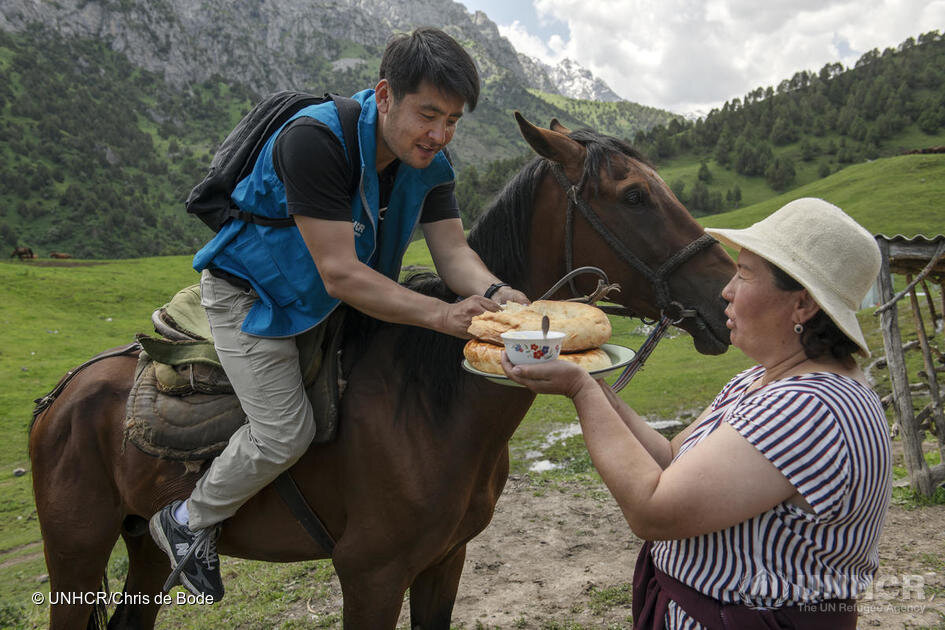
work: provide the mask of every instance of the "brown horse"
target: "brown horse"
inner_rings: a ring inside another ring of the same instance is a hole
[[[343,367],[347,379],[336,440],[312,447],[291,472],[336,541],[331,557],[342,587],[345,628],[394,628],[408,587],[412,627],[448,629],[468,542],[488,525],[508,474],[508,442],[535,398],[527,389],[501,386],[460,369],[462,340],[416,328],[383,324],[354,314],[348,318]],[[539,129],[518,116],[521,132],[538,154],[509,184],[471,232],[469,242],[496,274],[534,299],[563,275],[570,264],[599,266],[624,288],[615,300],[642,315],[656,317],[667,298],[688,308],[691,316],[681,322],[702,353],[724,353],[729,339],[719,293],[735,267],[718,244],[690,251],[691,258],[675,256],[701,237],[702,230],[651,167],[625,143],[588,131],[570,132],[553,122],[552,129]],[[160,506],[189,494],[198,476],[180,463],[153,458],[122,442],[125,405],[135,367],[134,357],[112,357],[80,371],[51,406],[36,418],[30,437],[34,489],[52,592],[86,592],[98,589],[111,550],[120,535],[128,548],[129,564],[124,593],[149,595],[150,604],[125,601],[115,610],[107,627],[152,628],[159,606],[153,602],[171,568],[147,533],[146,521]],[[293,518],[272,485],[247,502],[223,527],[218,549],[225,555],[280,562],[330,557]],[[91,605],[76,603],[51,606],[51,628],[57,630],[94,625]],[[435,276],[414,287],[447,300],[455,298]],[[602,234],[584,217],[567,218],[580,202],[604,225]],[[588,279],[577,281],[577,290],[589,293],[594,283]]]
[[[49,255],[50,258],[59,259],[68,259],[72,258],[72,255],[67,253],[61,252],[51,252]]]
[[[17,246],[13,251],[10,257],[18,257],[20,261],[24,260],[35,259],[36,255],[31,248],[23,246]]]

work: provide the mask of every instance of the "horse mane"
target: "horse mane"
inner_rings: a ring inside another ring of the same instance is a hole
[[[410,409],[427,408],[432,411],[434,421],[445,423],[450,405],[461,392],[462,350],[465,340],[420,327],[386,323],[366,315],[354,309],[349,309],[344,325],[344,353],[348,359],[344,363],[345,379],[356,363],[365,357],[377,335],[385,333],[395,334],[393,356],[389,357],[392,373],[399,375],[398,398],[395,407],[397,420],[408,418]],[[449,302],[456,300],[456,296],[439,276],[431,272],[420,272],[407,278],[402,284],[414,291]]]
[[[497,195],[490,205],[479,217],[468,234],[468,243],[495,275],[514,287],[521,287],[526,280],[531,217],[533,213],[533,203],[539,183],[551,167],[551,163],[544,158],[536,157],[524,166],[505,186]]]
[[[407,402],[428,408],[436,422],[447,422],[450,405],[461,393],[463,371],[461,365],[464,340],[422,328],[384,323],[352,310],[345,323],[345,352],[356,357],[353,362],[364,356],[373,337],[381,330],[396,329],[395,354],[392,365],[401,378],[397,417],[405,416]],[[535,156],[508,182],[474,224],[468,235],[468,243],[495,275],[514,287],[523,287],[527,279],[528,245],[536,188],[554,164],[545,158]],[[612,168],[611,157],[616,154],[622,154],[648,164],[644,156],[622,140],[585,129],[571,132],[570,137],[584,146],[587,151],[581,185],[597,193],[600,171]],[[408,288],[450,303],[458,298],[440,277],[430,271],[411,275],[403,284]]]

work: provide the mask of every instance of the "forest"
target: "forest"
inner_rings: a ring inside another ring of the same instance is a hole
[[[880,52],[877,48],[862,55],[850,70],[837,63],[826,64],[819,72],[800,71],[774,87],[758,88],[739,98],[735,98],[696,121],[675,120],[635,134],[634,145],[659,163],[688,158],[699,162],[698,176],[688,192],[677,185],[674,190],[695,214],[707,214],[736,207],[741,197],[738,189],[708,191],[713,175],[708,165],[748,177],[763,178],[774,194],[798,185],[798,172],[802,167],[822,178],[848,165],[925,147],[923,140],[937,138],[945,125],[945,42],[940,32],[932,31]]]

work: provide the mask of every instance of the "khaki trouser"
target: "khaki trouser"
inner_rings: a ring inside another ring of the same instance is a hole
[[[189,526],[195,530],[215,524],[234,514],[240,506],[298,460],[308,448],[315,433],[313,410],[305,391],[299,364],[299,354],[294,337],[276,339],[253,336],[240,330],[244,318],[258,298],[256,292],[242,290],[204,270],[201,277],[202,304],[207,312],[217,354],[248,419],[231,437],[227,446],[198,482],[188,501]]]

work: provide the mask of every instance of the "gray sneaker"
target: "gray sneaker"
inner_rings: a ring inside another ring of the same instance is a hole
[[[181,500],[176,500],[156,513],[150,520],[149,526],[151,534],[156,543],[168,556],[173,570],[164,585],[164,593],[179,583],[195,595],[204,595],[218,601],[224,597],[224,588],[220,572],[219,559],[216,550],[216,540],[219,536],[220,526],[216,525],[201,529],[195,532],[188,527],[177,522],[173,515]]]

